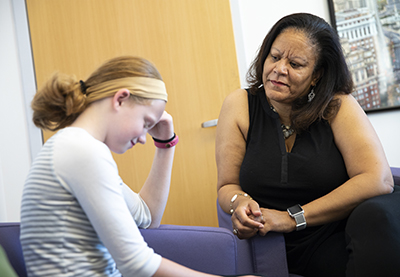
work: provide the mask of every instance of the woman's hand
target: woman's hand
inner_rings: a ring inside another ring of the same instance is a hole
[[[264,236],[269,232],[271,231],[283,233],[288,233],[293,231],[296,230],[296,224],[295,220],[291,217],[290,216],[287,211],[280,211],[271,209],[261,208],[262,215],[264,223],[264,228],[259,230],[259,235]]]
[[[161,140],[168,140],[172,138],[174,134],[174,128],[172,116],[165,111],[164,111],[160,119],[155,126],[148,131],[149,135],[150,135],[155,138]]]
[[[263,217],[261,211],[257,202],[253,200],[242,197],[239,199],[235,200],[239,202],[234,211],[231,218],[232,222],[233,230],[236,230],[236,235],[241,239],[247,239],[252,237],[257,234],[258,231],[264,228],[263,222],[264,223]]]
[[[271,231],[283,233],[288,233],[294,231],[296,228],[295,220],[285,211],[272,210],[272,209],[259,208],[258,204],[253,200],[247,200],[243,199],[239,204],[232,215],[231,220],[232,220],[233,230],[237,229],[237,236],[241,239],[247,239],[253,237],[258,233],[262,236],[264,236]]]

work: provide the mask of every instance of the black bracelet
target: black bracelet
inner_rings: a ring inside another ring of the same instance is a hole
[[[166,143],[170,142],[175,139],[176,135],[175,132],[173,136],[173,137],[167,140],[160,140],[153,137],[152,137],[155,142],[164,143]]]

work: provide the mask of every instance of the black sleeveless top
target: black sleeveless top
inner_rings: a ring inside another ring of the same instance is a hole
[[[240,184],[243,190],[250,195],[259,203],[260,207],[285,211],[289,207],[298,204],[303,205],[325,195],[344,183],[349,179],[342,155],[335,144],[331,127],[327,121],[319,120],[313,123],[306,131],[296,135],[295,143],[290,153],[286,151],[285,142],[280,125],[279,115],[270,108],[263,86],[254,96],[248,92],[249,112],[250,122],[246,145],[246,152],[240,170]],[[301,255],[301,259],[307,259],[307,251],[311,256],[313,247],[317,247],[319,242],[337,231],[341,223],[337,222],[323,226],[307,228],[301,231],[285,234],[288,253],[288,261],[290,266],[290,254]],[[293,259],[298,261],[298,257]]]

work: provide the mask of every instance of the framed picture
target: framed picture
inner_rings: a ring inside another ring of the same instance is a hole
[[[366,112],[372,112],[400,108],[400,1],[396,0],[328,0],[331,20],[331,24],[336,30],[339,36],[349,68],[351,72],[355,88],[352,94]]]

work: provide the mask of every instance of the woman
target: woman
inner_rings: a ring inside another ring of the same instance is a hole
[[[373,266],[380,272],[376,262],[368,266],[368,261],[355,265],[354,260],[361,256],[360,248],[353,249],[355,244],[349,243],[350,259],[346,250],[345,233],[346,220],[352,211],[364,201],[372,197],[392,193],[394,185],[390,169],[380,142],[366,115],[351,95],[353,84],[336,33],[324,20],[313,15],[301,13],[287,16],[278,21],[267,35],[248,73],[249,89],[233,91],[226,99],[222,107],[217,127],[216,156],[218,171],[218,192],[219,204],[225,212],[232,214],[233,232],[242,240],[258,234],[263,235],[271,231],[285,233],[288,263],[290,272],[306,276],[345,276],[347,261],[352,260],[347,267],[347,274],[361,276]],[[351,229],[346,235],[352,236]]]
[[[159,227],[168,196],[174,153],[178,138],[175,134],[172,117],[164,110],[167,99],[165,86],[157,69],[145,59],[126,56],[112,59],[102,65],[85,81],[77,81],[74,77],[57,74],[36,94],[32,102],[34,124],[40,128],[59,131],[47,141],[33,164],[24,188],[21,213],[21,243],[29,277],[30,276],[212,276],[191,270],[159,256],[145,243],[138,228]],[[116,164],[110,152],[123,153],[137,144],[146,142],[146,132],[152,136],[157,147],[152,167],[147,180],[138,194],[134,193],[120,178]]]

